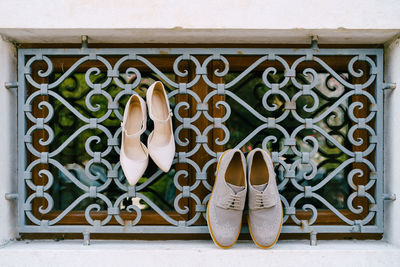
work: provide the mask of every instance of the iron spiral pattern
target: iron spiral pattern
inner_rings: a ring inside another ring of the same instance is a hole
[[[223,152],[214,148],[238,148],[244,151],[257,145],[269,151],[277,172],[281,200],[284,206],[283,231],[288,233],[321,232],[382,232],[383,208],[381,197],[383,180],[382,173],[383,142],[382,119],[382,51],[378,49],[271,49],[195,48],[153,49],[138,48],[126,49],[83,49],[20,49],[18,70],[19,78],[19,194],[19,229],[23,232],[81,232],[85,230],[92,232],[175,233],[206,233],[207,229],[200,221],[205,219],[206,206],[212,189],[210,175],[215,169],[218,158]],[[157,168],[144,182],[129,187],[121,173],[121,165],[109,155],[119,155],[121,129],[119,125],[123,115],[122,99],[136,93],[150,73],[165,84],[174,114],[174,135],[177,146],[187,149],[176,152],[171,179],[175,192],[171,209],[184,219],[177,219],[142,192],[163,174]],[[90,133],[82,144],[86,160],[83,171],[89,182],[85,182],[60,162],[64,151],[85,131]],[[55,202],[52,190],[59,178],[55,174],[61,175],[82,192],[57,214],[50,219],[42,219],[54,210]],[[135,214],[135,219],[128,222],[121,217],[121,206],[126,198],[137,198],[166,221],[166,225],[140,225],[143,212],[138,202],[125,205],[124,212]],[[326,199],[320,191],[341,174],[341,182],[348,190],[342,209]],[[60,220],[85,202],[84,214],[87,225],[60,225]],[[80,95],[70,88],[68,98],[58,90],[68,78],[75,83],[84,81],[86,90]],[[174,58],[170,74],[153,63],[153,57],[166,54]],[[230,59],[238,56],[256,58],[249,65],[240,70],[230,71]],[[249,132],[234,139],[232,129],[240,116],[248,120]],[[316,223],[322,209],[334,214],[341,223],[330,225]],[[57,56],[70,57],[72,63],[61,72],[56,72],[53,61]],[[344,55],[346,62],[346,70],[335,70],[326,59]],[[76,122],[74,131],[68,132],[69,124],[63,125],[64,112]],[[258,81],[250,93],[242,84],[251,76]],[[200,97],[198,89],[193,89],[199,82],[209,89]],[[238,92],[245,90],[256,102],[250,103]],[[201,164],[192,158],[202,152],[207,160]],[[32,210],[35,198],[42,201],[37,214]],[[95,171],[95,166],[103,166],[104,176]],[[94,211],[103,211],[103,218],[93,217]],[[110,198],[110,189],[120,192],[117,197]],[[207,127],[199,127],[199,120],[207,121]],[[78,68],[82,75],[82,81],[76,79]],[[34,183],[35,174],[41,179],[41,183]],[[206,189],[207,193],[198,194],[200,187]],[[182,183],[193,176],[193,183]],[[138,64],[149,70],[145,73],[139,68]],[[318,172],[329,164],[322,176]],[[217,138],[212,134],[216,129],[220,132]],[[129,83],[123,77],[135,77]],[[188,198],[193,205],[182,204]],[[186,139],[184,132],[189,132],[191,137]],[[251,118],[242,116],[244,110]],[[40,68],[32,68],[39,62]],[[215,110],[222,116],[214,116]],[[37,141],[35,131],[40,137]]]

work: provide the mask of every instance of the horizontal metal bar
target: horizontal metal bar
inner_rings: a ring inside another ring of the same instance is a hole
[[[8,89],[18,88],[18,82],[6,82],[5,84],[5,88]]]
[[[5,195],[5,199],[8,200],[17,200],[18,198],[18,193],[6,193]]]
[[[91,233],[131,233],[144,234],[148,233],[161,234],[178,234],[180,233],[184,234],[188,233],[209,234],[209,230],[207,226],[190,226],[186,227],[166,226],[136,226],[132,227],[114,226],[106,226],[96,227],[85,225],[62,225],[46,227],[36,226],[30,226],[26,225],[18,228],[19,233],[81,233],[87,231]],[[318,233],[354,233],[353,226],[337,225],[316,225],[309,228]],[[281,233],[310,233],[310,230],[305,231],[299,226],[284,226],[282,228]],[[363,226],[363,233],[383,233],[383,231],[374,225]],[[242,233],[249,233],[247,226],[243,226],[241,232]]]
[[[396,194],[383,194],[384,201],[385,200],[395,201],[396,199]]]
[[[79,49],[75,48],[57,49],[52,48],[48,49],[28,48],[30,49],[18,49],[22,54],[27,55],[45,54],[46,55],[86,55],[92,53],[100,55],[126,55],[130,53],[135,53],[141,55],[181,55],[185,53],[193,55],[211,55],[215,53],[226,55],[238,55],[243,56],[272,54],[277,55],[303,55],[310,51],[315,55],[357,55],[361,53],[368,55],[376,55],[383,53],[383,49],[349,49],[345,48],[341,49],[322,49],[314,50],[310,48],[250,48],[91,48]]]
[[[384,83],[382,89],[384,90],[388,89],[393,90],[396,88],[396,83]]]

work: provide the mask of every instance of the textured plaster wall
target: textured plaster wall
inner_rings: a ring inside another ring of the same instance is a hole
[[[400,115],[400,104],[400,39],[397,39],[387,45],[385,51],[385,80],[388,82],[395,82],[398,87],[394,90],[387,90],[385,93],[385,114],[384,119],[385,131],[385,143],[384,147],[385,163],[385,192],[397,195],[397,200],[393,202],[389,201],[385,201],[385,239],[394,244],[400,245],[400,163]]]
[[[91,0],[21,0],[17,1],[9,0],[2,0],[0,4],[0,28],[59,28],[63,29],[74,28],[78,29],[85,28],[139,29],[154,28],[163,29],[167,28],[208,29],[346,29],[398,29],[400,7],[397,0],[340,0],[330,1],[308,0],[296,1],[284,0],[276,1],[254,0],[191,0],[187,1],[177,0],[154,0],[150,1],[132,0],[117,0],[113,1]]]
[[[0,210],[0,246],[9,240],[10,238],[15,236],[16,212],[14,202],[5,199],[5,194],[11,192],[16,192],[17,178],[16,170],[17,160],[16,137],[17,126],[16,122],[17,116],[17,112],[16,103],[17,105],[16,91],[5,89],[4,84],[6,82],[16,80],[16,51],[11,44],[0,39],[0,153]]]
[[[146,1],[136,0],[115,0],[111,1],[95,0],[1,0],[0,5],[0,33],[19,42],[33,42],[38,43],[49,42],[78,43],[81,35],[89,35],[89,42],[118,43],[159,43],[164,42],[183,43],[309,43],[311,35],[318,34],[321,43],[381,43],[385,42],[400,32],[400,4],[398,0],[336,0],[332,1],[310,0],[282,0],[278,1],[264,0],[150,0]]]

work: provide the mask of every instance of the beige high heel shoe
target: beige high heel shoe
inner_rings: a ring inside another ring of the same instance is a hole
[[[120,162],[124,173],[128,181],[131,186],[135,185],[142,176],[146,169],[148,164],[148,150],[144,144],[140,140],[140,136],[146,129],[147,116],[146,111],[146,102],[138,95],[136,94],[131,96],[126,105],[123,118],[123,122],[121,123],[122,131],[122,141],[120,153]]]
[[[172,164],[175,153],[175,144],[172,123],[172,112],[169,105],[167,94],[162,83],[158,81],[149,86],[146,96],[146,100],[150,117],[154,122],[154,129],[149,136],[147,145],[150,156],[159,168],[164,172],[168,172]]]

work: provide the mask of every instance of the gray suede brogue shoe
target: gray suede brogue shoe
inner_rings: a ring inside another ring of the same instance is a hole
[[[246,164],[244,155],[239,149],[231,149],[224,152],[219,159],[216,173],[216,177],[212,192],[207,207],[207,221],[209,230],[214,243],[221,248],[229,248],[234,245],[238,238],[240,232],[243,212],[246,199],[247,188],[246,173]]]
[[[280,234],[282,224],[283,212],[279,194],[276,182],[276,177],[272,161],[268,153],[262,149],[256,148],[250,152],[247,156],[248,177],[249,191],[248,203],[249,209],[248,223],[251,236],[257,246],[264,249],[272,247],[277,241]]]

